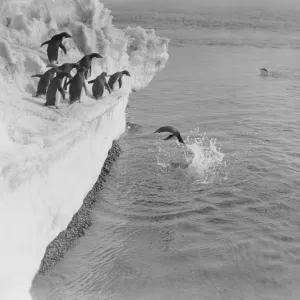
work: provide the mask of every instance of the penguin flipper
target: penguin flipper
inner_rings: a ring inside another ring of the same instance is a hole
[[[74,77],[72,78],[68,81],[68,82],[64,84],[64,88],[65,88],[70,84]]]
[[[168,140],[174,137],[174,134],[172,134],[170,135],[163,140]]]
[[[106,81],[105,83],[105,87],[109,92],[110,94],[111,92],[111,90],[108,84],[107,83]]]
[[[85,82],[83,82],[83,87],[87,96],[88,92],[87,94],[87,88]]]
[[[122,78],[120,78],[118,79],[119,85],[119,89],[121,89],[122,85]]]
[[[36,77],[40,78],[44,75],[40,74],[36,74],[31,76],[32,77]]]
[[[39,46],[41,47],[45,45],[50,43],[50,40],[46,41]]]
[[[59,45],[59,47],[65,52],[63,53],[67,54],[67,51],[65,47],[61,42]]]
[[[61,87],[59,84],[58,89],[61,94],[63,98],[64,101],[65,99],[65,93],[63,87],[62,89],[62,85]]]
[[[94,80],[88,81],[88,84],[94,83],[95,82],[95,78]]]

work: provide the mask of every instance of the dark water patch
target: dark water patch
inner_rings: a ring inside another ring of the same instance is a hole
[[[246,206],[257,202],[257,200],[249,198],[243,198],[241,197],[237,199],[235,198],[231,200],[226,200],[215,205],[220,208],[232,208],[238,206]]]
[[[269,261],[281,261],[282,259],[282,253],[278,252],[280,251],[268,250],[262,250],[261,255],[264,260]]]
[[[228,224],[230,221],[226,219],[219,217],[216,217],[206,220],[207,222],[215,224]]]
[[[191,163],[183,162],[170,162],[169,165],[172,168],[167,168],[170,169],[187,169]]]
[[[286,243],[300,243],[300,236],[293,236],[285,234],[275,233],[277,234],[273,233],[269,235],[274,239],[274,240]]]
[[[232,192],[228,190],[219,190],[221,191],[217,191],[209,194],[210,197],[217,198],[232,198],[234,196]]]

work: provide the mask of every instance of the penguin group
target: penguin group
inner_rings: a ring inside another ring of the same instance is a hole
[[[91,67],[93,58],[103,58],[103,56],[98,53],[93,53],[83,56],[77,63],[65,63],[59,66],[55,65],[54,62],[58,63],[58,57],[59,47],[63,50],[64,54],[68,54],[66,48],[62,42],[64,38],[73,38],[68,32],[63,32],[53,36],[50,40],[43,42],[40,47],[47,45],[47,56],[50,63],[45,67],[50,68],[43,74],[37,74],[30,76],[40,78],[38,83],[37,90],[35,97],[42,95],[46,95],[46,101],[45,106],[54,106],[59,109],[60,96],[56,94],[59,92],[61,96],[65,101],[65,94],[69,85],[69,93],[70,105],[76,101],[81,102],[82,89],[87,94],[86,80],[92,73]],[[132,75],[126,70],[109,75],[105,72],[103,72],[93,80],[88,81],[88,84],[93,84],[92,88],[93,96],[96,100],[101,99],[106,88],[110,94],[111,93],[117,81],[120,90],[122,86],[122,79],[123,75],[128,76]],[[76,70],[75,76],[70,75],[72,70]],[[110,77],[108,81],[105,78]]]
[[[65,63],[59,66],[55,65],[54,62],[58,63],[58,52],[60,47],[63,50],[64,54],[68,54],[66,48],[62,42],[64,38],[73,38],[68,32],[62,32],[62,33],[54,35],[51,39],[42,43],[40,47],[47,45],[47,54],[49,63],[46,67],[51,68],[43,74],[37,74],[30,76],[40,78],[38,83],[37,90],[35,97],[39,97],[41,95],[46,95],[46,101],[45,106],[54,106],[59,109],[60,100],[60,96],[56,96],[58,91],[61,95],[64,101],[65,99],[65,94],[69,85],[69,99],[71,104],[77,101],[81,102],[82,89],[87,94],[86,80],[91,73],[92,58],[103,58],[103,56],[98,53],[93,53],[83,56],[77,63]],[[87,84],[93,84],[92,89],[93,97],[97,100],[103,97],[103,95],[106,88],[110,94],[114,88],[114,86],[117,82],[120,90],[122,87],[122,76],[131,76],[127,70],[123,70],[110,75],[105,72],[103,72],[93,80],[89,80]],[[163,140],[168,140],[174,137],[177,138],[180,143],[184,143],[179,131],[175,128],[171,126],[164,126],[153,132],[156,133],[168,132],[172,134]],[[76,70],[76,75],[74,76],[70,75],[72,70]],[[108,83],[105,78],[109,77]]]

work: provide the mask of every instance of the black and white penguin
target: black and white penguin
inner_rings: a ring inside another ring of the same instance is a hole
[[[95,98],[96,99],[102,98],[105,88],[111,93],[111,90],[109,86],[106,81],[107,73],[105,72],[103,72],[93,80],[87,82],[90,83],[88,84],[93,83],[92,89],[93,95]]]
[[[108,84],[111,90],[113,90],[114,83],[115,84],[118,80],[119,85],[119,89],[121,89],[122,85],[122,79],[123,75],[130,76],[131,76],[129,72],[126,70],[123,71],[114,73],[115,74],[111,75],[108,81]]]
[[[41,44],[40,48],[41,47],[44,45],[48,44],[47,53],[49,61],[51,64],[53,61],[57,61],[58,57],[58,53],[59,47],[63,50],[66,55],[67,51],[65,47],[62,43],[63,38],[71,38],[71,34],[70,36],[67,32],[62,32],[62,33],[55,35],[49,40]]]
[[[49,84],[54,77],[57,71],[57,69],[56,67],[52,67],[52,68],[48,70],[43,74],[37,74],[30,76],[32,77],[36,77],[40,78],[39,82],[38,83],[37,91],[35,97],[37,97],[41,95],[45,95]]]
[[[70,100],[70,104],[78,100],[80,103],[82,99],[82,88],[84,88],[86,95],[87,93],[87,88],[85,82],[85,72],[87,71],[86,69],[81,67],[78,71],[76,75],[68,81],[69,82],[65,84],[64,87],[68,86],[70,83],[69,92]]]
[[[66,72],[58,71],[56,75],[51,81],[48,87],[46,95],[46,101],[45,106],[55,106],[56,108],[60,108],[59,107],[61,96],[64,100],[65,98],[65,93],[62,87],[62,82],[65,76],[66,77],[71,77],[71,75],[70,74]]]
[[[104,57],[97,53],[91,53],[93,54],[86,55],[79,61],[77,62],[81,68],[82,67],[86,69],[85,75],[84,73],[85,79],[87,79],[88,71],[90,71],[90,76],[91,74],[91,67],[92,59],[95,58],[102,58]]]
[[[181,143],[185,144],[181,136],[179,131],[175,128],[171,126],[164,126],[158,129],[154,132],[152,133],[155,133],[168,132],[173,133],[164,139],[164,140],[168,140],[174,137],[177,137],[178,141]]]

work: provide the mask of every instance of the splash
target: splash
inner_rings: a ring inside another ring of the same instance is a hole
[[[173,173],[175,171],[180,173],[182,178],[184,169],[184,176],[196,183],[212,183],[218,176],[222,167],[223,167],[227,164],[223,160],[225,155],[221,151],[220,146],[218,146],[216,139],[207,137],[206,133],[200,135],[200,131],[198,128],[191,131],[193,136],[188,136],[186,139],[186,148],[174,140],[175,146],[170,148],[169,143],[168,145],[163,141],[157,141],[158,149],[156,158],[157,160],[157,165],[161,168],[161,172]]]
[[[216,177],[221,166],[223,166],[223,161],[224,155],[217,144],[217,140],[214,138],[208,138],[205,132],[204,134],[193,138],[188,137],[187,149],[191,151],[193,155],[193,157],[189,166],[189,171],[190,175],[196,176],[198,182],[204,183],[208,183],[213,182]]]

